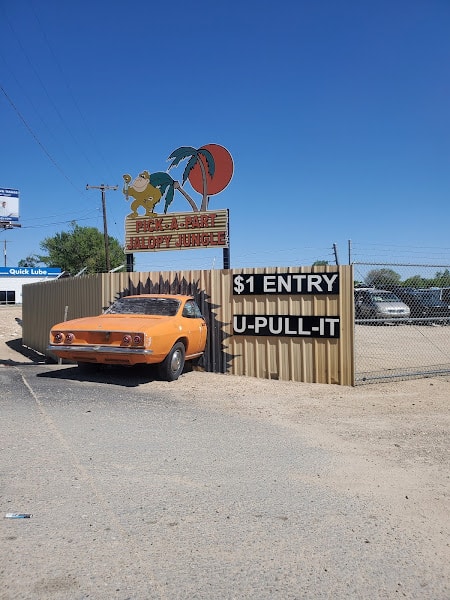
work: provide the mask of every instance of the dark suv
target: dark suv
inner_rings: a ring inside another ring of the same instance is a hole
[[[402,301],[410,307],[411,315],[411,319],[419,319],[425,322],[446,322],[450,321],[450,308],[448,304],[440,299],[440,290],[436,289],[419,289],[408,287],[396,287],[392,290]]]

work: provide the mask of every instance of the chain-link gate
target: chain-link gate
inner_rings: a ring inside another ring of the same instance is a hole
[[[440,375],[450,373],[450,267],[433,265],[353,263],[355,283],[354,297],[355,305],[355,384],[387,380]]]

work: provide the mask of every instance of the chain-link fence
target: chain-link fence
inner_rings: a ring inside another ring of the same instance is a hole
[[[401,264],[353,263],[355,283],[355,384],[387,380],[394,378],[403,379],[450,373],[450,266]]]

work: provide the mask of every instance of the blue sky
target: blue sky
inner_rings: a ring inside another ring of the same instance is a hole
[[[129,208],[121,191],[123,174],[167,170],[169,153],[181,146],[199,147],[212,142],[227,147],[234,159],[234,176],[226,190],[210,198],[210,209],[230,208],[230,267],[309,265],[316,260],[334,261],[332,248],[335,243],[341,263],[348,262],[347,243],[351,239],[353,260],[450,264],[449,216],[450,182],[450,2],[446,0],[305,0],[215,3],[211,2],[85,2],[70,3],[42,0],[0,1],[0,123],[3,145],[0,164],[0,187],[19,188],[21,228],[0,233],[2,253],[6,239],[7,264],[13,266],[30,254],[40,253],[39,242],[70,227],[70,221],[103,229],[100,191],[86,191],[86,185],[119,185],[119,190],[107,193],[108,231],[123,244],[125,216]],[[222,267],[222,250],[136,253],[136,270],[206,269]],[[189,211],[186,200],[178,193],[170,210]],[[182,168],[170,173],[181,179]]]

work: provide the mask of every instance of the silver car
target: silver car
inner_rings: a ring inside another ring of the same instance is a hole
[[[392,291],[365,288],[367,289],[355,289],[354,295],[355,299],[355,315],[356,319],[375,320],[381,320],[389,322],[390,320],[407,319],[410,317],[410,308],[403,302]]]

